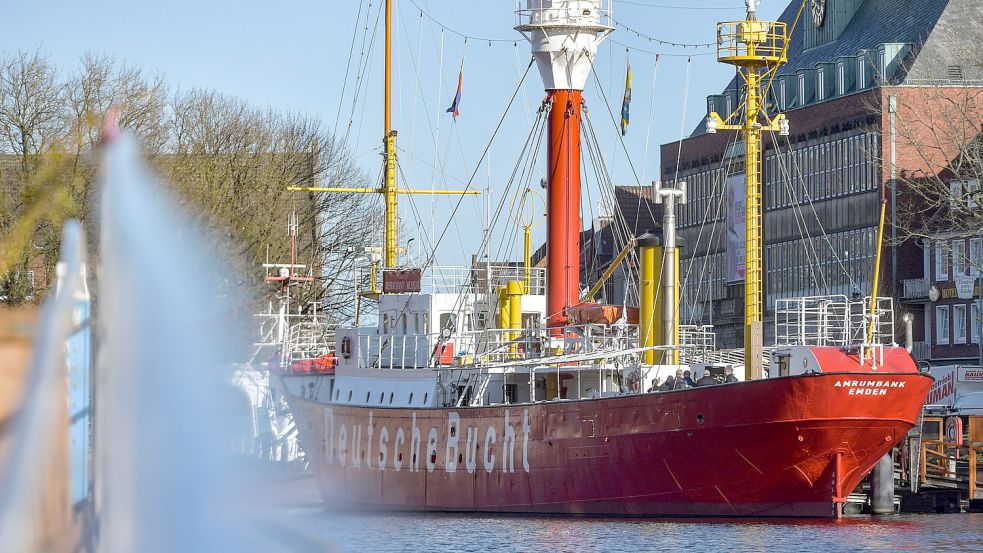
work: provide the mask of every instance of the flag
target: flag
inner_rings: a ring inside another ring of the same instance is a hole
[[[459,111],[461,99],[462,92],[463,72],[463,63],[460,71],[459,76],[458,85],[456,94],[451,106],[445,111],[448,113],[452,113],[455,119],[460,115],[460,111]]]
[[[629,108],[631,100],[631,84],[632,78],[630,64],[630,59],[627,63],[627,67],[625,91],[623,101],[621,112],[621,130],[623,137],[626,133],[629,122]]]

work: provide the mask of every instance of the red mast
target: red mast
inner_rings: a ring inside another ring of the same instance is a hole
[[[610,3],[602,0],[527,0],[527,9],[517,10],[517,29],[529,40],[550,102],[547,173],[547,324],[551,327],[563,326],[568,320],[565,309],[580,302],[580,131],[582,94],[599,43],[613,30],[606,22],[610,15]]]
[[[548,97],[552,103],[549,116],[547,179],[547,324],[551,327],[564,325],[567,321],[566,308],[579,303],[580,283],[580,129],[582,95],[580,90],[551,90]]]

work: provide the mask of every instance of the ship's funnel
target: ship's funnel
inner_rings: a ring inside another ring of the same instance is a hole
[[[608,23],[611,12],[611,1],[595,0],[527,0],[527,8],[516,10],[517,24],[515,28],[529,41],[546,90],[583,90],[598,46],[613,29]]]
[[[526,9],[516,10],[517,30],[529,40],[548,95],[549,111],[549,129],[547,149],[547,325],[554,328],[567,323],[566,309],[579,303],[580,291],[580,218],[580,152],[581,92],[584,88],[599,44],[613,29],[607,23],[610,12],[610,0],[605,10],[603,0],[528,0]]]

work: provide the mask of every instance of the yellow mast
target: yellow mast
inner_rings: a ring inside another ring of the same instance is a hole
[[[784,135],[788,135],[788,125],[783,113],[771,118],[764,112],[761,94],[761,83],[787,61],[787,27],[784,22],[757,21],[751,1],[746,19],[742,21],[717,23],[718,61],[736,66],[745,83],[747,92],[743,111],[744,119],[737,121],[742,112],[740,107],[724,120],[715,112],[708,114],[706,131],[713,134],[718,129],[742,131],[745,147],[746,226],[745,293],[745,378],[749,380],[763,377],[762,357],[763,337],[762,242],[761,139],[763,131],[778,131]]]
[[[392,81],[391,48],[392,34],[391,29],[393,0],[386,0],[385,8],[386,12],[385,23],[385,67],[384,120],[384,178],[383,191],[386,206],[385,219],[384,252],[384,267],[398,267],[398,236],[396,174],[396,132],[391,127],[391,89]]]
[[[382,186],[378,188],[295,186],[287,188],[292,191],[343,193],[379,193],[385,197],[385,217],[383,266],[390,268],[399,266],[398,225],[398,194],[481,194],[478,190],[453,191],[447,190],[397,189],[397,160],[396,141],[397,131],[391,128],[392,52],[392,7],[395,0],[385,0],[385,9],[384,132],[384,173]],[[375,277],[372,281],[372,293],[378,293]]]

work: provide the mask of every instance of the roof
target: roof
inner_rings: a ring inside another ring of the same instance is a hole
[[[860,50],[875,49],[883,43],[908,43],[914,47],[905,65],[908,72],[900,77],[915,79],[944,78],[946,64],[942,59],[970,58],[969,51],[957,56],[953,48],[958,45],[964,50],[983,41],[983,34],[979,29],[983,24],[983,8],[977,0],[828,0],[827,12],[835,12],[838,2],[860,1],[857,10],[836,39],[818,46],[806,48],[806,33],[812,24],[808,9],[805,10],[789,41],[788,62],[780,71],[779,75],[795,74],[799,69],[814,68],[818,63],[835,62],[840,56],[856,56]],[[791,28],[801,4],[800,0],[792,0],[779,18]],[[933,63],[917,63],[922,51],[932,53]],[[735,89],[738,76],[734,75],[722,92]],[[702,134],[705,130],[705,121],[701,121],[693,134]],[[965,78],[976,78],[974,74]]]

